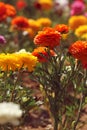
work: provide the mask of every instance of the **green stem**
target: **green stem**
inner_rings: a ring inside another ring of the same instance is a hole
[[[54,121],[54,130],[58,130],[58,120],[55,116]]]
[[[78,124],[80,118],[82,107],[84,99],[84,95],[81,99],[78,112],[78,115],[74,125],[73,130],[76,130],[76,128]]]
[[[13,102],[14,102],[14,95],[15,89],[17,85],[20,80],[20,70],[19,70],[17,78],[14,84],[13,89],[11,95],[10,101]]]

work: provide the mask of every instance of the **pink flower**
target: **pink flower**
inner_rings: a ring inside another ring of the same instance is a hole
[[[75,1],[71,4],[71,10],[70,14],[73,15],[79,15],[83,13],[86,7],[85,8],[85,3],[83,1],[77,0]]]
[[[6,40],[4,36],[2,35],[0,35],[0,44],[5,44],[6,42]]]

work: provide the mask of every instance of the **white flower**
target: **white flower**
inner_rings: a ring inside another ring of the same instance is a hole
[[[22,53],[26,53],[30,54],[30,52],[28,52],[24,49],[22,49],[17,52],[15,53],[19,54]]]
[[[69,0],[55,0],[55,3],[59,4],[60,6],[64,7],[64,6],[69,4]]]
[[[69,0],[54,0],[54,10],[57,11],[64,13],[64,17],[70,16],[68,15],[70,14],[69,11],[70,11],[69,4]]]
[[[21,110],[19,105],[11,102],[4,102],[0,103],[0,124],[10,123],[14,125],[19,125],[20,121],[19,123],[19,118],[21,117],[23,112],[21,111],[23,110]]]

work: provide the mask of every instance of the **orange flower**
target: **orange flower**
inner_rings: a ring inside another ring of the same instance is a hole
[[[72,44],[69,48],[69,51],[74,57],[83,61],[86,59],[87,59],[87,41],[76,41],[76,42]]]
[[[29,28],[24,31],[28,31],[27,32],[29,36],[29,38],[33,39],[36,33],[32,28]]]
[[[74,43],[69,47],[69,51],[73,56],[81,61],[83,65],[83,67],[87,68],[87,41],[78,41]]]
[[[6,12],[6,7],[4,3],[2,2],[0,2],[0,21],[1,23],[4,19],[5,21],[6,15],[7,17]]]
[[[39,60],[39,62],[47,62],[50,56],[55,56],[56,55],[54,51],[52,50],[47,49],[49,48],[43,47],[39,47],[35,49],[34,50],[32,53],[32,55],[36,56]]]
[[[34,41],[35,44],[38,45],[48,47],[53,48],[59,45],[61,37],[61,34],[53,29],[54,28],[46,27],[48,28],[44,28],[41,32],[40,30],[39,33],[35,36]]]
[[[18,16],[14,18],[13,17],[12,24],[11,22],[13,29],[23,30],[29,27],[29,24],[28,19],[22,16]]]
[[[14,7],[12,5],[8,4],[6,4],[6,10],[7,16],[12,17],[14,17],[16,15],[16,11]]]
[[[55,26],[54,29],[62,34],[70,32],[69,31],[69,27],[67,25],[63,24],[59,24]]]

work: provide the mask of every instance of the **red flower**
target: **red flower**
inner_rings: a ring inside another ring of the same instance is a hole
[[[80,60],[82,63],[84,68],[87,68],[87,41],[78,41],[74,43],[69,47],[69,52],[76,58]]]
[[[27,3],[23,0],[19,0],[16,2],[16,6],[18,10],[21,10],[27,6]]]
[[[1,22],[6,19],[6,15],[7,17],[6,12],[6,7],[4,3],[2,2],[0,2],[0,22]]]
[[[56,55],[54,51],[52,50],[48,50],[48,48],[44,47],[39,47],[35,49],[34,50],[32,53],[32,55],[36,56],[39,60],[39,62],[47,62],[50,56],[55,56]]]
[[[44,28],[41,32],[40,30],[39,33],[35,36],[34,41],[35,44],[38,45],[47,47],[52,48],[52,49],[60,44],[61,34],[53,29],[54,28],[46,27],[48,28]]]
[[[28,19],[22,16],[18,16],[14,18],[13,17],[12,24],[11,22],[13,29],[23,30],[29,27],[29,24]]]
[[[16,9],[14,8],[15,7],[9,4],[6,4],[6,10],[7,16],[12,17],[14,17],[16,14]]]
[[[62,34],[70,32],[69,31],[69,27],[67,25],[63,24],[59,24],[57,25],[56,25],[54,29]]]

